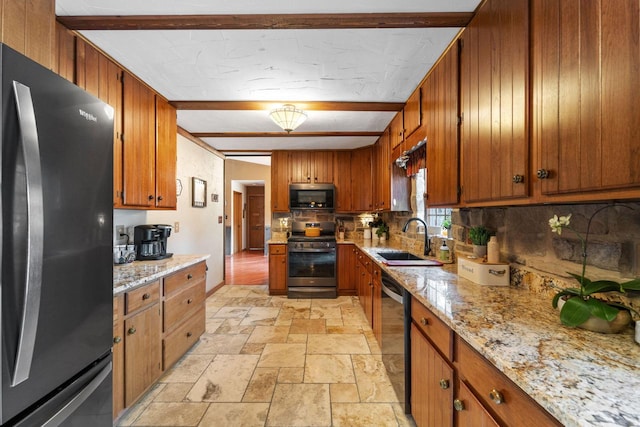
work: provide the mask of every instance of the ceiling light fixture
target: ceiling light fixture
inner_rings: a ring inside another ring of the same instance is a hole
[[[273,110],[269,113],[269,117],[279,126],[285,131],[289,133],[298,127],[306,120],[307,116],[303,111],[298,109],[293,104],[286,104],[281,107]]]

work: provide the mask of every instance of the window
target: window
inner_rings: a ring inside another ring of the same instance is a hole
[[[451,218],[452,208],[429,208],[425,206],[424,199],[424,195],[426,191],[425,173],[425,169],[420,169],[412,178],[412,190],[411,205],[414,216],[424,219],[427,225],[434,228],[429,230],[430,234],[432,234],[438,230],[436,234],[440,234],[440,229],[444,220]]]
[[[426,211],[426,222],[428,226],[441,227],[444,220],[446,219],[450,219],[452,210],[451,208],[428,208]]]

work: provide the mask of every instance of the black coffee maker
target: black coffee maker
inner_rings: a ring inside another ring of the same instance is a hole
[[[158,225],[140,225],[134,227],[134,243],[136,246],[136,260],[159,260],[169,258],[174,254],[167,252],[167,239],[171,233],[172,227],[169,225],[156,224]]]

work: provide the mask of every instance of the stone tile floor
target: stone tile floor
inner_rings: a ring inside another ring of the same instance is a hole
[[[392,387],[381,359],[380,350],[357,297],[341,297],[329,300],[290,300],[282,296],[269,296],[266,286],[224,286],[206,300],[207,320],[206,331],[197,344],[171,369],[162,376],[156,385],[118,420],[117,426],[197,426],[202,427],[233,426],[385,426],[413,426],[412,421],[405,416]]]

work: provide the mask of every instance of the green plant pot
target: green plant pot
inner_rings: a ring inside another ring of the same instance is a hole
[[[479,258],[484,258],[487,254],[487,246],[485,245],[473,245],[473,255]]]

